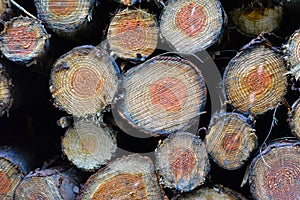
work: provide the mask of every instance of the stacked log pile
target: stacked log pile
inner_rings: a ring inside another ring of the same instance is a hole
[[[83,1],[73,0],[0,0],[0,49],[2,56],[0,60],[0,200],[47,199],[77,200],[92,199],[156,200],[163,199],[181,200],[188,199],[259,199],[300,200],[300,99],[299,95],[300,59],[300,27],[299,20],[300,3],[295,0],[251,0],[237,1],[213,0],[87,0]]]

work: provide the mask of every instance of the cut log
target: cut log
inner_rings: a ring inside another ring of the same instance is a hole
[[[284,75],[287,71],[282,56],[264,45],[256,45],[245,49],[236,55],[229,63],[225,71],[223,78],[225,93],[230,104],[235,108],[243,113],[257,115],[262,114],[278,105],[283,99],[287,89],[287,79]]]
[[[138,61],[144,61],[147,57],[153,53],[156,47],[158,38],[158,26],[154,16],[141,9],[133,10],[129,9],[125,9],[114,16],[109,26],[107,38],[110,51],[111,51],[119,57],[126,59],[130,59]]]
[[[164,140],[162,144],[158,146],[155,153],[156,161],[156,169],[158,173],[162,178],[162,184],[166,187],[170,188],[174,188],[182,192],[188,192],[203,184],[210,170],[209,159],[204,144],[200,138],[192,134],[185,132],[177,132],[169,135],[167,139]]]
[[[292,112],[290,116],[289,117],[289,124],[291,128],[293,134],[299,139],[300,139],[300,99],[299,99],[293,104],[292,108]]]
[[[93,171],[100,168],[101,166],[106,164],[110,160],[117,149],[117,145],[115,135],[111,129],[107,127],[103,124],[101,126],[92,120],[80,120],[75,122],[73,126],[68,129],[62,141],[62,151],[73,164],[80,169],[87,171]]]
[[[232,170],[238,169],[244,165],[257,145],[257,138],[254,132],[255,132],[252,126],[247,122],[247,118],[239,114],[235,113],[225,113],[218,117],[212,121],[209,128],[208,133],[205,138],[205,142],[207,150],[212,159],[221,167],[225,169]]]
[[[176,1],[170,1],[164,9],[161,16],[160,21],[160,30],[163,38],[177,51],[187,53],[192,53],[203,50],[207,48],[216,42],[220,37],[224,27],[224,16],[225,14],[219,1],[217,0],[206,0],[202,1],[192,0],[180,0]]]
[[[148,157],[144,157],[137,154],[133,154],[126,157],[123,157],[111,163],[105,168],[100,170],[89,178],[83,187],[80,195],[78,200],[85,200],[108,199],[117,199],[146,200],[162,200],[162,195],[159,187],[157,178],[152,161]]]
[[[250,168],[249,180],[250,188],[252,195],[255,199],[260,199],[265,200],[269,199],[284,200],[295,200],[299,199],[300,195],[300,142],[296,140],[294,141],[289,141],[283,140],[271,144],[253,159]]]
[[[196,190],[191,193],[189,193],[183,194],[178,197],[173,199],[174,200],[246,200],[246,198],[242,195],[237,192],[230,189],[221,185],[216,185],[212,187],[204,187]]]
[[[3,146],[4,147],[0,147],[0,199],[3,200],[10,200],[13,198],[13,194],[17,186],[21,180],[24,176],[26,174],[30,171],[29,164],[27,158],[25,154],[20,153],[20,150],[11,147]]]
[[[112,58],[104,52],[92,46],[81,46],[75,48],[62,56],[54,63],[50,78],[50,91],[54,100],[54,104],[68,113],[77,116],[83,116],[96,113],[101,112],[110,105],[117,88],[118,78],[120,74],[119,70]]]
[[[14,199],[31,200],[36,199],[71,200],[75,199],[79,192],[79,184],[75,178],[72,175],[70,169],[69,171],[61,168],[55,168],[51,169],[47,169],[34,172],[29,174],[20,182],[15,191]]]
[[[286,57],[285,57],[290,69],[291,70],[287,73],[289,74],[291,74],[297,79],[295,80],[299,80],[300,76],[300,29],[299,29],[295,31],[284,46]]]
[[[95,0],[87,0],[83,1],[77,0],[34,0],[37,11],[38,18],[42,20],[46,25],[50,29],[61,36],[73,36],[79,31],[85,28],[85,26],[92,18],[92,13],[95,4]]]
[[[271,32],[276,31],[280,26],[282,21],[283,15],[283,8],[281,5],[277,5],[266,7],[265,7],[261,4],[253,4],[251,1],[251,4],[244,6],[241,8],[236,9],[230,12],[229,15],[231,18],[234,24],[241,33],[251,36],[255,36],[260,34],[260,33],[264,31]]]
[[[3,65],[0,62],[0,116],[2,116],[6,113],[8,113],[13,103],[13,98],[12,89],[13,87],[11,78],[10,78],[5,69]]]
[[[17,62],[23,64],[27,64],[35,60],[37,60],[43,57],[47,51],[49,46],[49,40],[50,35],[48,35],[44,27],[39,20],[34,19],[25,17],[18,17],[12,19],[5,24],[5,29],[2,31],[1,36],[0,44],[1,50],[5,57],[14,62]]]
[[[163,134],[167,134],[189,128],[198,118],[206,102],[206,88],[203,76],[196,66],[187,60],[173,56],[157,56],[128,71],[125,75],[120,84],[113,103],[113,112],[117,125],[127,133],[134,132],[141,132],[157,136]]]

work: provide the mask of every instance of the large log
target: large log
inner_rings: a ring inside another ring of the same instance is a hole
[[[299,139],[300,139],[300,99],[298,99],[292,106],[292,111],[289,117],[289,124],[291,128],[293,134]]]
[[[17,17],[12,19],[5,24],[5,29],[1,33],[1,37],[0,44],[1,50],[5,57],[12,61],[23,64],[27,64],[40,59],[44,56],[48,49],[49,45],[49,40],[50,34],[49,36],[44,27],[39,20],[31,18],[23,17]]]
[[[162,144],[159,145],[155,152],[156,164],[156,169],[158,173],[162,178],[161,183],[166,187],[170,188],[174,188],[181,192],[188,192],[203,184],[204,184],[210,168],[208,156],[206,150],[205,145],[200,138],[192,134],[185,132],[177,132],[179,133],[170,134],[167,139],[164,140]]]
[[[50,91],[54,100],[54,104],[68,113],[77,116],[85,116],[85,115],[98,113],[104,111],[111,103],[117,87],[118,78],[120,74],[119,70],[112,58],[104,52],[92,46],[81,46],[73,49],[56,60],[53,66],[50,78]]]
[[[232,170],[238,169],[243,166],[250,156],[253,151],[257,146],[257,137],[254,132],[255,132],[253,126],[247,122],[247,118],[239,114],[235,113],[224,113],[219,116],[211,122],[208,132],[205,138],[205,142],[207,150],[212,159],[221,167],[225,169]]]
[[[193,0],[180,0],[176,1],[169,1],[169,2],[162,12],[160,20],[160,29],[162,37],[177,51],[187,53],[192,53],[203,50],[207,48],[216,42],[220,37],[224,27],[225,22],[224,21],[225,14],[222,8],[220,1],[216,0],[205,0],[201,1]]]
[[[260,153],[254,158],[251,164],[249,178],[250,190],[254,198],[254,199],[265,200],[273,199],[280,200],[295,200],[299,199],[300,195],[300,142],[296,140],[294,141],[285,140],[281,140],[269,145]]]
[[[82,120],[75,121],[74,125],[67,130],[65,135],[62,141],[62,151],[73,164],[77,167],[86,171],[93,171],[108,163],[107,162],[111,159],[117,148],[117,145],[114,132],[104,124],[101,125],[92,120],[80,119]]]
[[[162,200],[162,196],[152,161],[148,157],[144,157],[138,154],[134,154],[126,157],[123,157],[112,162],[103,169],[101,169],[96,173],[90,177],[84,185],[78,200],[85,200],[108,199],[118,199],[123,200],[127,199],[136,200]]]
[[[265,45],[255,45],[244,49],[235,56],[229,63],[224,73],[223,80],[225,93],[230,104],[235,108],[243,113],[257,115],[262,114],[278,105],[283,99],[286,93],[287,87],[287,79],[284,75],[287,71],[282,56]]]
[[[133,9],[125,9],[116,14],[113,18],[110,24],[108,29],[107,40],[109,47],[110,51],[115,54],[119,57],[126,59],[131,59],[137,61],[141,61],[145,60],[148,56],[152,54],[156,48],[158,36],[158,26],[154,16],[141,9],[131,10]]]
[[[157,56],[128,71],[125,75],[120,84],[113,103],[113,113],[118,126],[127,133],[136,132],[141,132],[153,135],[160,135],[187,129],[197,120],[206,102],[206,88],[203,76],[197,67],[188,60],[173,56]]]

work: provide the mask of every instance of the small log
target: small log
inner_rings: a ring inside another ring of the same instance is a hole
[[[261,4],[256,4],[251,2],[251,4],[235,9],[229,13],[230,17],[237,29],[243,34],[250,36],[255,36],[259,35],[262,31],[271,32],[276,31],[280,26],[282,21],[283,15],[283,7],[280,5],[275,5],[267,7]]]
[[[68,170],[58,167],[52,168],[43,170],[39,170],[31,173],[24,177],[17,187],[14,194],[14,199],[30,200],[35,199],[72,200],[76,199],[79,192],[79,184],[76,179],[72,174],[72,170]]]
[[[178,197],[173,199],[174,200],[246,200],[246,198],[244,196],[237,192],[233,190],[228,188],[221,185],[216,185],[212,187],[206,187],[200,188],[190,193],[183,194]]]
[[[167,134],[189,128],[198,118],[206,102],[206,88],[203,76],[196,66],[189,61],[175,56],[157,56],[128,71],[125,75],[120,84],[113,103],[113,112],[117,125],[126,132],[129,133],[135,131],[150,134],[155,136],[163,134]]]
[[[257,137],[254,132],[253,126],[248,123],[246,118],[240,114],[234,113],[225,113],[220,116],[212,121],[209,128],[208,133],[205,138],[205,142],[207,150],[211,158],[215,162],[221,167],[228,170],[232,170],[237,169],[243,166],[250,156],[250,155],[257,146]]]
[[[292,106],[292,112],[289,117],[289,124],[291,128],[293,134],[299,139],[300,139],[300,99],[298,99]]]
[[[23,17],[16,17],[5,23],[5,28],[1,33],[1,37],[0,44],[1,50],[5,57],[14,62],[25,64],[41,59],[47,51],[49,46],[49,39],[50,35],[48,35],[44,27],[39,20],[31,18]]]
[[[18,149],[12,147],[2,146],[4,147],[0,147],[0,199],[3,200],[10,200],[13,198],[13,194],[17,186],[24,176],[24,175],[28,173],[30,169],[29,164],[27,159],[28,157]]]
[[[117,149],[117,145],[115,135],[111,129],[107,127],[103,124],[101,126],[92,120],[80,120],[75,122],[75,124],[67,130],[65,135],[62,141],[62,151],[73,164],[80,169],[87,171],[93,171],[100,168],[101,166],[106,164],[110,160]]]
[[[287,89],[287,79],[284,75],[287,71],[282,56],[264,45],[254,45],[243,50],[239,53],[231,60],[226,68],[223,78],[223,82],[225,90],[225,93],[230,104],[238,110],[244,113],[256,115],[262,114],[278,105],[283,99]]]
[[[154,167],[152,161],[148,157],[144,157],[137,154],[133,154],[116,160],[103,169],[101,169],[96,173],[90,177],[84,185],[78,200],[114,199],[148,200],[162,200],[162,196],[158,182],[156,174],[154,172]]]
[[[291,70],[287,73],[289,74],[291,74],[297,79],[295,80],[299,80],[300,76],[300,29],[298,29],[291,35],[287,42],[284,46],[286,57],[285,57],[290,69]]]
[[[222,8],[221,3],[217,0],[206,0],[202,1],[192,0],[180,0],[176,1],[169,1],[169,2],[162,12],[160,20],[160,29],[162,37],[177,51],[187,53],[192,53],[203,50],[207,48],[216,42],[220,37],[223,30],[225,24],[224,19],[225,14]]]
[[[254,199],[262,199],[295,200],[299,199],[300,195],[300,142],[296,140],[294,141],[283,140],[271,144],[255,157],[252,162],[250,168],[249,180],[250,190]]]
[[[95,0],[87,0],[83,1],[75,0],[34,0],[37,11],[37,17],[43,21],[46,25],[46,27],[50,29],[57,34],[61,36],[67,37],[71,37],[75,35],[79,31],[85,28],[85,26],[92,18],[92,12],[94,8],[95,4]]]
[[[8,74],[7,73],[3,65],[0,62],[0,117],[9,112],[9,111],[12,106],[13,102],[13,98],[12,89],[13,87],[12,80]]]
[[[141,9],[133,10],[129,9],[125,9],[114,16],[109,26],[108,31],[107,38],[110,51],[114,53],[119,57],[126,59],[131,59],[137,61],[144,61],[147,57],[153,53],[156,47],[158,38],[158,26],[154,16]]]
[[[174,188],[182,192],[188,192],[203,184],[210,170],[209,159],[204,144],[200,138],[192,134],[185,132],[177,132],[179,133],[170,134],[156,150],[155,154],[156,162],[156,169],[159,175],[162,176],[162,184],[166,187],[170,188]]]
[[[57,59],[53,66],[50,77],[50,91],[54,100],[54,105],[70,114],[77,116],[83,116],[96,113],[101,112],[110,105],[116,90],[117,90],[117,84],[120,73],[118,68],[112,58],[104,52],[92,46],[79,46]]]

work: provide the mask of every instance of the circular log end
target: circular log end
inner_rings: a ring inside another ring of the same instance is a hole
[[[203,184],[208,173],[210,169],[209,164],[208,156],[205,147],[204,143],[202,143],[201,139],[196,136],[189,133],[183,132],[179,132],[175,134],[170,134],[168,138],[156,149],[155,158],[156,156],[156,169],[160,175],[163,179],[162,182],[166,187],[171,188],[175,188],[182,192],[188,192],[199,186]]]
[[[227,98],[235,108],[245,113],[250,113],[254,115],[266,113],[264,112],[275,107],[283,98],[286,92],[287,84],[286,76],[283,76],[286,72],[285,66],[283,60],[280,55],[277,54],[268,48],[263,46],[259,46],[255,47],[252,47],[245,50],[240,53],[231,60],[226,69],[224,75],[224,85]]]
[[[234,10],[230,13],[230,16],[232,20],[235,25],[241,32],[246,34],[249,35],[257,35],[264,31],[271,32],[277,30],[280,26],[282,19],[283,14],[283,10],[282,6],[275,6],[266,8],[262,7],[254,7],[242,8]]]
[[[117,148],[116,141],[109,128],[105,127],[101,127],[92,121],[82,121],[75,122],[75,125],[67,130],[62,142],[63,151],[71,162],[79,168],[87,171],[91,171],[99,168],[103,165],[107,164],[107,161],[110,160]]]
[[[13,102],[12,89],[12,84],[10,79],[4,70],[0,67],[0,116],[1,116],[9,111],[11,107]]]
[[[59,58],[54,64],[51,75],[51,83],[50,90],[54,99],[56,104],[62,109],[71,114],[78,116],[82,116],[95,113],[100,112],[112,103],[111,102],[117,88],[119,72],[113,60],[107,54],[92,46],[81,46],[74,49]]]
[[[184,59],[178,57],[164,56],[157,56],[133,69],[127,73],[121,83],[116,96],[116,107],[123,117],[128,121],[128,125],[133,126],[137,129],[153,135],[167,134],[181,130],[186,129],[191,126],[194,119],[199,116],[206,102],[206,88],[203,76],[199,70],[190,62]]]
[[[250,190],[253,196],[257,199],[297,199],[300,195],[300,179],[299,181],[300,173],[300,146],[299,142],[278,142],[271,145],[267,148],[252,161],[250,169],[249,184],[250,182]]]
[[[22,17],[17,17],[19,18],[14,18],[7,22],[6,21],[5,28],[1,34],[2,39],[0,42],[1,49],[3,54],[10,60],[15,62],[26,63],[30,62],[34,59],[37,59],[44,55],[45,51],[47,50],[48,44],[48,40],[49,36],[43,26],[39,21],[35,19]]]
[[[192,53],[208,48],[210,46],[218,40],[221,34],[224,24],[223,16],[223,12],[219,1],[206,1],[187,0],[189,1],[181,0],[178,1],[172,1],[165,7],[161,16],[160,24],[160,28],[163,38],[167,41],[179,52]]]
[[[72,34],[84,27],[84,26],[90,17],[94,5],[94,1],[90,0],[89,1],[69,0],[35,0],[35,5],[37,10],[37,14],[38,18],[42,20],[46,25],[47,27],[51,29],[58,34],[62,35],[68,34]]]
[[[116,14],[112,20],[109,26],[108,33],[108,41],[110,50],[122,58],[129,59],[140,60],[144,59],[153,53],[155,49],[157,44],[158,34],[158,26],[154,18],[154,16],[142,10],[130,10],[126,9]]]
[[[83,188],[80,196],[78,200],[93,199],[138,199],[161,200],[162,198],[161,192],[158,184],[157,179],[152,162],[149,158],[136,154],[125,157],[123,157],[111,163],[104,169],[100,170],[89,178]]]
[[[22,171],[16,166],[8,160],[4,158],[0,158],[0,199],[12,199],[14,191],[16,187],[24,176]]]
[[[290,37],[286,45],[285,46],[285,50],[287,57],[287,63],[289,64],[290,68],[290,73],[297,78],[295,79],[298,80],[300,76],[300,69],[299,71],[300,63],[300,29],[297,29]]]
[[[246,122],[246,118],[244,116],[234,113],[228,113],[218,117],[213,124],[210,125],[208,132],[205,139],[206,147],[209,154],[216,163],[221,167],[225,169],[232,170],[242,167],[244,163],[249,157],[257,145],[257,138],[254,133],[254,129]]]

